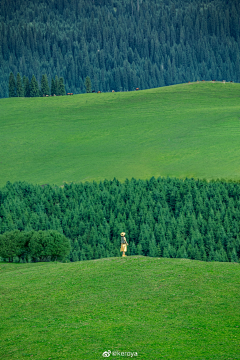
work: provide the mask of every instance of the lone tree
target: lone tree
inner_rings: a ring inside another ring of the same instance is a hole
[[[9,97],[15,97],[16,95],[16,85],[15,78],[13,72],[11,72],[9,78]]]
[[[39,87],[36,79],[34,75],[33,75],[31,80],[30,87],[30,97],[39,97]]]
[[[58,87],[58,95],[66,95],[66,93],[64,83],[63,77],[60,77]]]
[[[45,74],[46,75],[42,75],[41,84],[41,95],[49,95],[50,93],[48,81],[47,75]]]
[[[16,89],[16,93],[17,97],[23,97],[24,95],[22,83],[22,79],[21,78],[20,73],[17,73]]]
[[[89,76],[87,76],[85,80],[86,93],[91,93],[91,81]]]

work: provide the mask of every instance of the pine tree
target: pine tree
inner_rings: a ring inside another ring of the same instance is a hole
[[[66,95],[66,93],[64,83],[63,77],[60,77],[59,82],[59,87],[58,91],[59,95]]]
[[[219,254],[220,252],[221,261],[224,262],[228,262],[229,261],[225,250],[224,251],[223,247],[222,246],[220,250]]]
[[[235,248],[232,250],[231,258],[231,262],[233,262],[238,263],[239,261],[238,256],[237,258],[237,254]]]
[[[202,260],[200,251],[198,245],[196,244],[194,248],[194,259],[197,260]]]
[[[215,253],[213,247],[211,247],[208,258],[208,261],[214,261]]]
[[[31,80],[30,87],[30,97],[39,97],[39,87],[36,79],[34,75],[33,75]]]
[[[22,79],[21,78],[20,73],[17,73],[16,89],[16,96],[19,97],[23,97],[24,95],[23,87],[22,83]]]
[[[129,247],[131,255],[137,255],[137,249],[135,244],[134,241],[132,241]]]
[[[164,247],[163,252],[163,257],[166,258],[170,258],[170,255],[167,247]]]
[[[143,245],[139,244],[137,246],[137,253],[138,255],[142,255],[142,246]]]
[[[13,73],[11,71],[9,78],[9,97],[15,97],[16,95],[16,83],[15,78]]]
[[[43,95],[45,96],[50,94],[49,86],[48,81],[47,75],[45,74],[46,75],[42,75],[41,84],[41,93],[42,97]]]
[[[53,78],[52,77],[51,84],[51,94],[52,96],[56,95],[56,93],[55,82]]]
[[[169,244],[168,247],[168,251],[171,258],[175,258],[176,256],[176,250],[173,246]]]
[[[193,249],[191,242],[188,246],[187,250],[188,258],[193,259],[194,259],[195,254],[194,247]]]
[[[201,245],[200,250],[200,254],[201,260],[206,261],[207,261],[207,257],[206,252],[203,245]]]
[[[179,248],[176,254],[176,258],[188,258],[187,252],[185,246],[183,245],[182,244],[181,248]]]
[[[72,261],[74,262],[79,261],[78,254],[76,250],[74,250],[72,254]]]
[[[91,93],[91,80],[89,76],[87,76],[85,80],[85,83],[86,93]]]
[[[24,75],[23,80],[23,89],[24,97],[30,97],[30,85],[28,77],[25,77]]]
[[[151,239],[149,242],[149,255],[150,257],[154,257],[157,256],[157,249],[156,242],[154,234],[152,234]]]
[[[55,83],[55,95],[59,95],[59,80],[57,74],[55,77],[55,81],[54,79]]]
[[[161,257],[162,253],[161,248],[159,243],[157,246],[157,256],[160,257]]]

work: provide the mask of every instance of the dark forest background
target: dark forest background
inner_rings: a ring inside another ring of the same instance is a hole
[[[68,259],[72,261],[85,260],[115,256],[120,256],[120,233],[124,230],[129,245],[126,255],[137,255],[185,258],[207,261],[227,261],[238,262],[240,255],[240,237],[239,233],[240,215],[240,183],[217,181],[208,182],[203,180],[164,178],[152,178],[148,180],[126,180],[123,184],[115,179],[98,183],[94,182],[88,182],[77,184],[65,184],[64,187],[32,185],[24,182],[8,183],[0,191],[0,234],[16,230],[23,232],[54,230],[70,239],[71,251]],[[24,257],[21,261],[27,261]]]
[[[85,91],[84,83],[86,76],[90,76],[93,90],[99,91],[129,91],[138,88],[143,89],[199,80],[223,80],[240,82],[240,1],[234,0],[124,0],[0,0],[0,97],[8,97],[8,81],[10,72],[31,78],[33,73],[40,84],[42,74],[47,74],[49,84],[56,75],[64,78],[67,92],[81,93]]]

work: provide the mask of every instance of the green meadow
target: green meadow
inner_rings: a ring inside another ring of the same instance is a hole
[[[114,355],[113,351],[137,353],[136,359],[153,360],[163,359],[174,360],[221,360],[240,359],[239,347],[240,343],[240,269],[239,264],[233,263],[203,262],[184,259],[151,258],[140,256],[132,256],[125,258],[110,258],[71,263],[58,263],[14,264],[0,263],[0,360],[48,360],[88,360],[103,359],[102,353],[111,349],[112,355],[108,358],[130,358]]]
[[[188,177],[212,179],[222,178],[238,180],[240,176],[240,148],[239,144],[240,128],[240,84],[200,82],[200,83],[185,84],[135,92],[88,94],[60,97],[38,98],[9,98],[0,100],[0,141],[1,145],[0,158],[0,187],[8,181],[27,181],[31,183],[61,185],[65,182],[74,182],[110,179],[115,177],[121,181],[131,177],[145,179],[152,177],[167,176],[182,178]]]

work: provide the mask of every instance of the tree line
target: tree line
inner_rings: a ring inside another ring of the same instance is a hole
[[[46,74],[42,75],[40,88],[35,76],[33,74],[30,83],[28,77],[24,76],[22,80],[19,72],[17,73],[16,80],[12,71],[9,76],[9,87],[8,91],[9,93],[9,97],[32,97],[47,96],[51,95],[52,96],[57,95],[55,96],[60,96],[66,95],[65,87],[63,78],[58,79],[58,77],[56,74],[55,79],[52,78],[51,84],[51,88],[49,87],[48,78]]]
[[[8,259],[9,263],[14,261],[12,260],[17,258],[19,262],[53,261],[60,260],[64,260],[67,255],[69,255],[70,249],[70,244],[69,240],[63,235],[58,232],[53,230],[43,231],[25,231],[13,230],[15,231],[6,232],[0,236],[0,255],[4,260]]]
[[[174,258],[186,258],[207,261],[229,261],[238,262],[240,255],[240,184],[236,182],[226,182],[222,180],[208,182],[204,180],[165,178],[153,178],[149,180],[126,179],[122,184],[116,179],[97,182],[88,182],[77,184],[66,184],[62,187],[46,185],[42,186],[29,184],[25,182],[7,183],[0,191],[0,233],[4,234],[18,230],[25,233],[54,230],[70,239],[71,251],[65,258],[69,261],[78,261],[115,256],[120,256],[120,233],[124,231],[129,244],[127,255],[141,254],[146,256]]]
[[[89,76],[92,82],[92,88],[98,91],[129,91],[137,88],[144,89],[199,80],[222,80],[240,82],[240,2],[236,0],[127,0],[37,0],[33,1],[4,0],[0,1],[0,97],[8,97],[8,75],[12,71],[15,76],[19,73],[30,78],[33,73],[40,84],[42,74],[47,74],[49,81],[56,75],[64,78],[67,92],[80,93],[85,92],[84,80]]]

